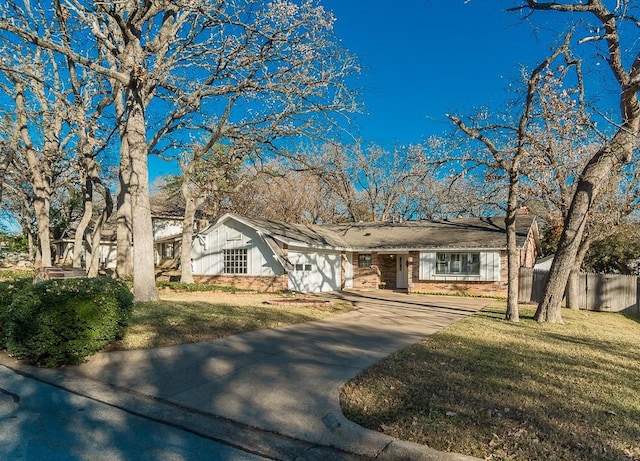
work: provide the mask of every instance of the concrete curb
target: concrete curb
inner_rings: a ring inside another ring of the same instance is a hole
[[[238,448],[257,455],[276,460],[289,461],[363,461],[367,459],[359,455],[341,451],[336,448],[321,446],[304,441],[265,431],[212,415],[181,407],[163,400],[138,394],[134,392],[101,383],[91,379],[67,375],[63,369],[49,369],[30,366],[14,359],[0,352],[0,365],[16,373],[133,414]]]
[[[407,460],[461,461],[475,458],[435,450],[426,446],[397,440],[387,435],[366,429],[345,418],[339,403],[339,388],[347,381],[392,352],[413,343],[482,308],[487,303],[469,299],[427,297],[394,299],[388,292],[384,297],[346,293],[339,297],[355,304],[354,311],[332,318],[274,329],[258,330],[211,341],[147,350],[96,354],[85,365],[56,369],[36,368],[0,352],[0,364],[19,373],[108,405],[273,459],[285,460],[337,460],[376,459],[384,461]]]
[[[282,461],[359,461],[375,459],[381,461],[481,461],[480,459],[463,455],[438,451],[427,446],[404,441],[364,428],[348,420],[342,415],[326,414],[327,424],[335,424],[334,437],[323,444],[317,444],[252,427],[214,415],[183,407],[170,402],[86,378],[67,373],[64,368],[60,369],[39,368],[24,363],[0,352],[0,365],[22,375],[146,418],[159,422],[263,456]]]
[[[385,461],[482,461],[478,458],[453,453],[441,452],[426,446],[399,440],[393,440],[376,458],[376,460]]]

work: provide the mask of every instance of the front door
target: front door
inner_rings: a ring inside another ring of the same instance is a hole
[[[408,287],[408,282],[407,255],[397,255],[397,274],[396,287],[399,289],[403,289]]]

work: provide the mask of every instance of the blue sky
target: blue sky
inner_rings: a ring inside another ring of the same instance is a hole
[[[571,17],[565,14],[539,13],[533,16],[533,24],[539,29],[535,34],[531,25],[522,21],[519,14],[506,12],[505,8],[516,3],[511,1],[493,0],[316,0],[336,16],[335,32],[343,47],[356,55],[363,69],[357,83],[361,90],[364,113],[353,117],[351,132],[366,145],[374,143],[387,147],[419,143],[434,135],[440,135],[451,130],[452,126],[445,117],[446,112],[460,115],[471,114],[474,108],[486,106],[495,111],[505,111],[505,99],[512,97],[505,89],[518,78],[522,65],[531,68],[541,61],[557,41],[558,31],[567,29]],[[175,172],[175,166],[150,156],[151,178]]]
[[[485,107],[502,112],[505,108],[505,100],[513,97],[506,88],[518,80],[522,66],[531,69],[547,56],[551,48],[559,42],[560,32],[568,28],[569,15],[540,12],[534,16],[535,31],[531,24],[523,21],[519,13],[504,11],[516,1],[483,0],[317,0],[319,4],[333,13],[336,19],[334,30],[341,46],[357,57],[363,71],[355,83],[359,89],[364,107],[363,113],[352,116],[349,132],[366,146],[374,143],[391,150],[395,147],[424,142],[431,136],[450,132],[453,126],[446,117],[446,112],[458,115],[472,114],[475,108]],[[175,173],[175,166],[150,156],[150,178]]]
[[[518,13],[508,13],[504,9],[513,2],[478,0],[467,1],[461,0],[320,0],[321,4],[336,15],[335,31],[343,46],[358,57],[363,69],[359,84],[362,88],[366,114],[355,117],[354,133],[366,143],[374,142],[385,146],[418,143],[433,135],[439,135],[451,128],[444,115],[448,113],[471,114],[474,108],[485,106],[501,111],[508,94],[504,89],[518,77],[522,65],[532,68],[545,57],[554,41],[547,32],[534,33],[531,25],[522,21]],[[536,26],[551,27],[544,22],[560,16],[541,13],[534,18]],[[561,23],[555,25],[555,29],[567,27]],[[559,18],[566,21],[566,14]]]

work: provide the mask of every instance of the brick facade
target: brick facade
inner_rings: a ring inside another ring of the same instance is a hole
[[[277,276],[259,276],[237,275],[194,275],[194,280],[196,283],[217,285],[222,286],[231,286],[241,288],[251,289],[263,292],[271,292],[286,291],[288,288],[288,277],[286,274]]]
[[[507,296],[507,251],[500,251],[501,280],[497,282],[441,281],[432,281],[420,280],[420,255],[419,251],[409,252],[408,259],[408,292],[446,293],[468,293],[480,295]],[[354,282],[354,289],[376,289],[383,281],[385,289],[397,289],[397,255],[385,254],[378,254],[374,252],[372,256],[372,268],[358,268],[358,253],[353,254]],[[530,264],[530,251],[523,259]]]
[[[354,289],[378,289],[380,281],[380,271],[378,267],[377,255],[372,252],[372,258],[371,267],[359,268],[359,253],[353,253],[353,272],[354,276],[353,285]]]

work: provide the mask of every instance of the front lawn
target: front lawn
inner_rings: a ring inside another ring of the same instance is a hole
[[[135,305],[131,322],[124,339],[112,345],[110,349],[123,350],[140,349],[204,341],[263,328],[272,328],[320,319],[351,310],[351,304],[335,301],[325,304],[266,304],[266,301],[274,301],[286,299],[285,295],[254,293],[190,292],[160,292],[160,302],[139,303]]]
[[[493,460],[640,460],[640,318],[613,314],[563,310],[564,325],[539,324],[532,320],[534,310],[531,306],[521,307],[522,322],[514,324],[502,320],[505,309],[504,302],[497,301],[483,311],[389,357],[345,385],[341,393],[341,403],[346,416],[359,424],[395,437],[427,445],[439,450],[456,452]]]

